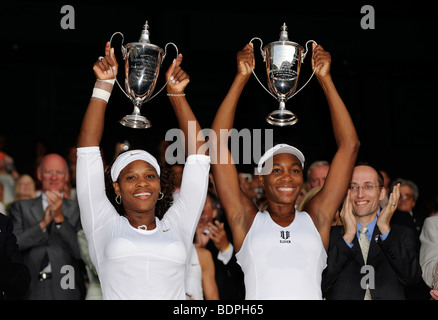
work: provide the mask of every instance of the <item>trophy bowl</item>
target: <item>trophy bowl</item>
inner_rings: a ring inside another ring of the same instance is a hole
[[[309,82],[313,75],[309,79],[304,86],[297,91],[298,80],[301,69],[301,65],[308,52],[307,45],[311,40],[306,43],[306,52],[301,45],[288,40],[287,25],[283,24],[280,35],[279,41],[273,42],[263,47],[263,41],[259,38],[253,38],[250,43],[255,39],[259,39],[261,43],[260,52],[266,64],[267,82],[269,90],[262,84],[253,70],[253,74],[265,90],[273,96],[279,103],[279,107],[268,115],[266,120],[269,124],[279,126],[287,126],[292,125],[298,122],[298,117],[292,112],[286,109],[286,102],[303,88]]]
[[[303,53],[303,47],[293,42],[287,41],[278,41],[269,44],[263,48],[266,56],[266,62],[267,80],[269,89],[277,98],[280,104],[278,109],[270,113],[267,118],[267,122],[273,125],[281,126],[294,125],[298,120],[297,116],[285,108],[285,103],[296,90],[301,67],[301,57]]]
[[[125,89],[134,105],[134,110],[132,114],[124,117],[119,121],[122,125],[133,128],[147,128],[151,127],[151,122],[145,117],[140,114],[141,107],[143,103],[149,100],[155,88],[162,61],[164,50],[157,46],[146,43],[137,42],[126,45],[125,68]]]
[[[150,43],[149,37],[148,22],[146,21],[141,34],[139,41],[130,43],[125,46],[123,44],[124,35],[118,31],[111,36],[110,44],[114,36],[119,33],[122,37],[122,42],[121,49],[125,63],[124,65],[125,75],[125,91],[121,86],[116,77],[115,78],[117,84],[124,94],[131,100],[134,105],[133,113],[122,118],[118,123],[131,128],[138,128],[145,129],[151,127],[151,122],[145,117],[141,115],[141,108],[144,103],[150,100],[160,93],[165,87],[167,83],[154,95],[152,95],[154,91],[162,64],[167,52],[167,46],[170,44],[175,47],[178,55],[178,49],[174,43],[167,43],[164,50],[156,45]]]

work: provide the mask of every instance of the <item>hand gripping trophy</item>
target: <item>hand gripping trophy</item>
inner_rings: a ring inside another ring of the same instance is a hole
[[[156,96],[163,90],[167,83],[154,95],[152,95],[155,87],[162,63],[167,53],[167,46],[170,44],[174,46],[178,54],[178,49],[175,44],[170,42],[165,45],[165,50],[155,45],[150,43],[149,37],[148,22],[146,22],[141,33],[139,41],[130,43],[125,46],[123,45],[124,37],[121,32],[116,32],[111,36],[110,43],[112,42],[113,38],[116,34],[120,34],[122,37],[121,51],[125,62],[125,92],[115,76],[116,82],[124,94],[133,102],[134,106],[133,113],[122,118],[119,122],[123,125],[132,128],[147,128],[151,127],[151,122],[145,117],[140,114],[142,105]]]
[[[262,49],[263,45],[263,41],[257,37],[251,39],[250,43],[257,38],[261,43],[260,50],[263,58],[266,63],[267,79],[269,90],[262,84],[253,70],[254,75],[262,87],[276,99],[279,101],[279,108],[269,114],[266,120],[270,124],[278,126],[294,125],[298,120],[297,116],[293,113],[285,108],[285,105],[288,100],[304,88],[314,75],[314,71],[307,82],[296,92],[301,66],[308,52],[307,46],[309,42],[316,42],[312,40],[307,41],[305,53],[303,47],[296,43],[288,40],[287,25],[283,24],[280,35],[280,40],[269,44]]]

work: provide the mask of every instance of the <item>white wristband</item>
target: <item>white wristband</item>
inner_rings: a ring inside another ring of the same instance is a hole
[[[114,85],[115,79],[107,80],[100,80],[99,78],[96,82],[95,86],[92,93],[92,98],[95,98],[103,100],[107,103],[109,99]]]

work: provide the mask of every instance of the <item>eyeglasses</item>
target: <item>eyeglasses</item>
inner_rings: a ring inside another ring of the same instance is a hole
[[[351,192],[355,193],[359,191],[359,187],[360,188],[366,192],[372,192],[375,188],[379,188],[380,187],[372,184],[366,184],[362,186],[356,185],[351,185],[349,188]]]

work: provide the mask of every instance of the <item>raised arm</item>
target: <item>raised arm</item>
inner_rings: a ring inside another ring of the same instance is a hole
[[[177,118],[180,128],[184,134],[185,148],[186,155],[195,154],[203,150],[201,147],[205,142],[202,133],[201,128],[185,96],[184,91],[190,80],[189,76],[187,74],[180,66],[183,58],[182,54],[179,54],[178,58],[174,60],[173,64],[168,70],[166,74],[166,80],[168,80],[167,88],[168,96]]]
[[[93,68],[96,78],[96,83],[92,98],[91,98],[85,114],[83,120],[78,139],[78,147],[82,147],[99,146],[101,140],[104,127],[104,121],[106,108],[109,96],[111,94],[114,82],[113,72],[111,72],[111,67],[114,71],[115,75],[117,75],[118,65],[114,55],[114,49],[110,48],[110,44],[108,41],[105,46],[105,56],[101,58],[94,64]]]
[[[314,45],[312,61],[313,68],[317,68],[315,74],[324,92],[329,106],[334,136],[336,140],[338,148],[336,153],[331,163],[329,171],[324,185],[320,192],[309,202],[305,209],[311,216],[317,228],[321,235],[324,245],[327,251],[329,241],[331,224],[335,214],[345,198],[360,145],[354,125],[349,113],[346,107],[338,93],[331,76],[330,72],[331,58],[329,53],[325,51],[320,45]]]
[[[210,139],[210,155],[212,159],[212,169],[216,187],[218,194],[225,211],[233,236],[234,245],[238,253],[245,237],[258,210],[251,200],[247,198],[240,187],[237,170],[230,153],[228,147],[229,130],[232,128],[238,101],[243,90],[251,74],[252,67],[254,66],[254,56],[252,44],[250,44],[237,54],[237,62],[238,71],[230,88],[225,98],[219,108],[213,121],[212,128],[216,135],[217,139]]]

